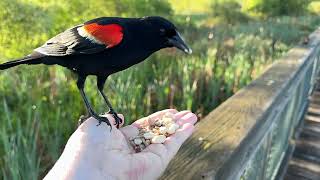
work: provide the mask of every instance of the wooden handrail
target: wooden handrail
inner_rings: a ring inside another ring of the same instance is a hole
[[[239,91],[213,111],[196,125],[196,131],[183,145],[176,156],[170,163],[161,179],[213,179],[224,180],[228,179],[232,180],[239,179],[274,179],[284,158],[287,151],[293,145],[289,143],[298,128],[308,103],[308,97],[314,86],[315,78],[318,74],[319,70],[318,66],[320,35],[320,30],[317,30],[310,35],[310,41],[308,45],[296,47],[290,50],[286,56],[277,61],[270,67],[260,77],[244,88]]]

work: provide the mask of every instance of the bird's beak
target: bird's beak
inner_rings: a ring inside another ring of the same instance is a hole
[[[192,54],[192,49],[188,47],[186,43],[184,41],[182,37],[178,31],[177,34],[174,36],[168,39],[170,45],[171,45],[179,49],[188,54]]]

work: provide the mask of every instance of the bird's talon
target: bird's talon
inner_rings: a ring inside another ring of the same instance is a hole
[[[97,125],[95,126],[100,126],[102,121],[99,121]]]
[[[118,129],[121,123],[122,125],[122,119],[117,115],[118,114],[113,111],[111,112],[109,111],[110,114],[112,114],[112,115],[115,120],[115,124],[114,124]]]
[[[97,115],[92,115],[94,118],[98,120],[98,124],[95,126],[99,126],[103,123],[101,122],[105,122],[107,125],[111,127],[111,125],[109,121],[106,117],[104,117]]]

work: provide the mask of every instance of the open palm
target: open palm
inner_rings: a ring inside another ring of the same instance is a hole
[[[183,111],[179,112],[173,109],[170,109],[157,112],[149,116],[136,121],[131,125],[117,129],[114,126],[110,132],[110,127],[103,123],[97,127],[97,121],[91,118],[86,121],[73,133],[68,142],[63,153],[55,165],[44,179],[155,179],[160,176],[185,140],[192,134],[197,118],[194,114],[189,111]],[[153,122],[167,112],[173,113],[175,121],[180,125],[180,129],[173,135],[167,138],[164,144],[151,144],[140,153],[136,153],[128,142],[129,137],[134,137],[138,135],[138,128],[142,125],[147,125]],[[112,115],[107,115],[108,119],[112,120]],[[124,116],[118,115],[122,118]]]

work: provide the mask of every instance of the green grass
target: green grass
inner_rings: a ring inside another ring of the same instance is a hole
[[[187,56],[175,50],[167,49],[155,54],[146,61],[129,69],[111,76],[108,80],[105,91],[117,111],[124,114],[128,124],[140,117],[165,108],[190,109],[202,117],[213,109],[239,89],[249,83],[277,58],[281,56],[308,34],[313,31],[320,21],[319,17],[285,17],[269,19],[264,21],[251,20],[245,23],[238,23],[234,25],[222,24],[210,26],[214,18],[206,16],[191,16],[190,21],[186,21],[186,16],[181,15],[174,19],[195,52],[192,56]],[[0,73],[0,166],[2,179],[37,179],[45,174],[59,156],[70,134],[75,130],[79,116],[86,113],[74,80],[74,75],[61,67],[40,65],[38,66],[21,66]],[[2,0],[0,4],[0,8],[7,7],[0,11],[0,62],[26,55],[34,48],[40,45],[51,36],[70,26],[91,18],[104,15],[116,15],[120,12],[106,11],[99,6],[105,1],[98,1],[90,5],[98,10],[92,12],[83,1],[71,1],[77,5],[72,6],[64,1],[56,0],[62,4],[55,4],[53,0],[46,3],[40,0]],[[95,86],[95,79],[90,78],[85,88],[92,103],[97,111],[102,112],[107,110]],[[120,14],[124,16],[131,16],[128,14]]]

